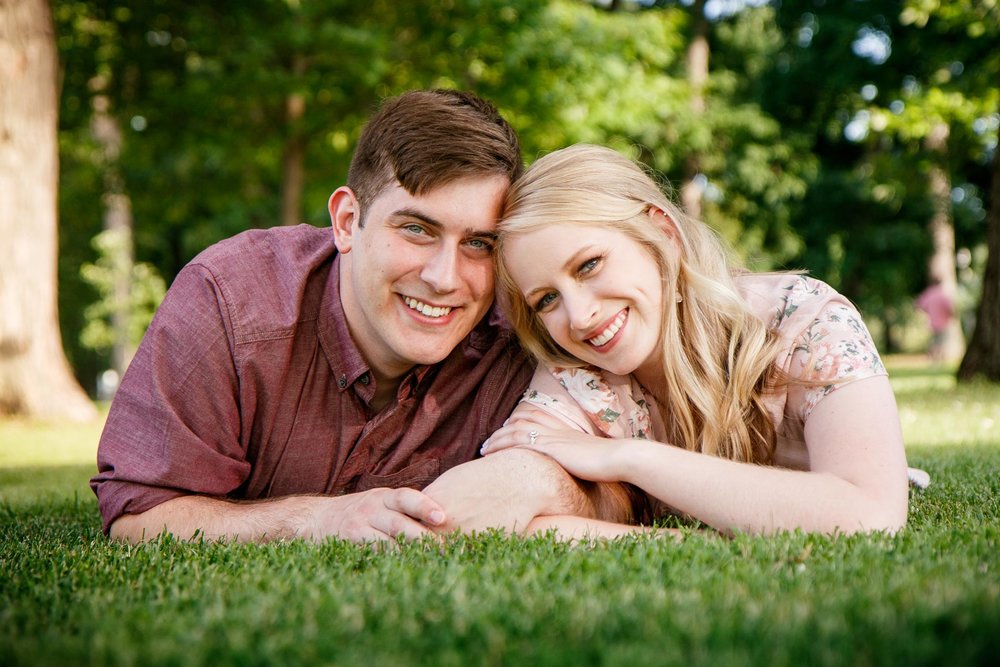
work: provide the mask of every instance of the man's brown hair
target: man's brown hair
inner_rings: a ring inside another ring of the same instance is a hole
[[[376,197],[395,180],[410,194],[418,196],[461,178],[500,175],[513,181],[522,173],[523,165],[518,138],[514,130],[501,116],[493,104],[471,93],[453,90],[437,89],[410,92],[385,100],[361,133],[349,170],[347,184],[358,199],[363,219],[367,208]]]

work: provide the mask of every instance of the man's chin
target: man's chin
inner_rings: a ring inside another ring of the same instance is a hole
[[[415,365],[433,365],[445,360],[460,343],[462,338],[455,340],[448,339],[448,341],[415,348],[411,348],[408,358],[412,360]]]

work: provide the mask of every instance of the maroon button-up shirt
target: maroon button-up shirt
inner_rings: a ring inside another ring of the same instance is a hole
[[[513,335],[493,309],[447,359],[437,365],[416,367],[401,383],[395,401],[376,414],[369,406],[375,392],[375,378],[350,336],[339,294],[338,261],[331,230],[303,226],[248,231],[205,250],[179,273],[156,315],[114,399],[98,451],[98,474],[90,481],[99,501],[105,532],[122,513],[141,513],[169,499],[192,493],[249,500],[295,494],[340,494],[387,486],[421,488],[447,469],[474,457],[480,443],[504,422],[529,382],[533,366],[519,348]]]

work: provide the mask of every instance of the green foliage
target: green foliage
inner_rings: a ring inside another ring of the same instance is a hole
[[[350,154],[363,122],[381,98],[415,88],[442,86],[468,88],[494,100],[519,131],[527,160],[575,141],[607,144],[639,158],[680,188],[687,156],[697,153],[705,195],[703,216],[756,268],[805,267],[833,283],[869,313],[892,319],[921,287],[926,252],[928,156],[921,141],[928,119],[940,116],[950,122],[950,177],[963,194],[955,206],[959,244],[973,249],[983,242],[989,155],[997,135],[997,3],[870,0],[862,3],[756,2],[713,17],[709,23],[710,64],[705,113],[693,113],[685,59],[694,17],[691,2],[605,3],[576,0],[453,0],[437,3],[325,0],[148,0],[52,0],[62,65],[60,313],[69,356],[79,373],[90,377],[107,363],[77,341],[95,290],[80,278],[80,266],[98,258],[81,240],[93,238],[101,229],[100,193],[106,190],[105,158],[89,132],[95,97],[102,94],[125,136],[115,167],[134,211],[135,258],[154,266],[167,282],[199,251],[222,237],[278,223],[285,157],[298,146],[305,152],[301,221],[324,226],[328,196],[345,178]],[[883,61],[854,51],[860,36],[888,38],[891,50]],[[868,129],[861,140],[845,137],[847,127]]]
[[[93,238],[92,243],[98,256],[97,262],[84,264],[81,268],[81,276],[99,295],[99,299],[84,310],[86,324],[80,334],[80,340],[84,347],[99,351],[109,350],[115,344],[115,333],[112,326],[112,319],[119,310],[123,311],[128,325],[128,341],[133,347],[137,347],[166,292],[166,285],[154,267],[148,263],[141,262],[123,265],[123,260],[131,251],[126,245],[131,238],[121,230],[106,230]],[[119,305],[115,295],[115,284],[120,281],[123,271],[128,274],[127,283],[129,290],[127,301]]]
[[[924,286],[932,244],[926,227],[934,211],[928,185],[930,167],[942,162],[955,189],[952,199],[958,247],[974,249],[985,240],[985,214],[980,196],[988,187],[987,157],[996,145],[998,60],[994,44],[998,25],[995,3],[892,2],[816,4],[808,0],[784,0],[776,16],[781,32],[788,37],[764,79],[770,92],[764,107],[797,133],[819,165],[793,218],[802,241],[802,252],[788,263],[809,269],[851,297],[868,316],[892,327],[901,321],[912,297]],[[930,154],[925,141],[934,123],[941,121],[949,124],[948,156]]]

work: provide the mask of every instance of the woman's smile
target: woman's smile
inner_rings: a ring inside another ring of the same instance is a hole
[[[596,348],[608,348],[610,343],[618,341],[617,334],[624,328],[628,315],[628,309],[626,308],[620,311],[609,325],[598,334],[584,339],[591,345]]]
[[[589,224],[557,223],[515,235],[508,241],[505,261],[511,276],[527,302],[556,344],[581,361],[619,375],[631,373],[659,355],[658,343],[663,310],[662,279],[658,265],[649,250],[621,231]]]

